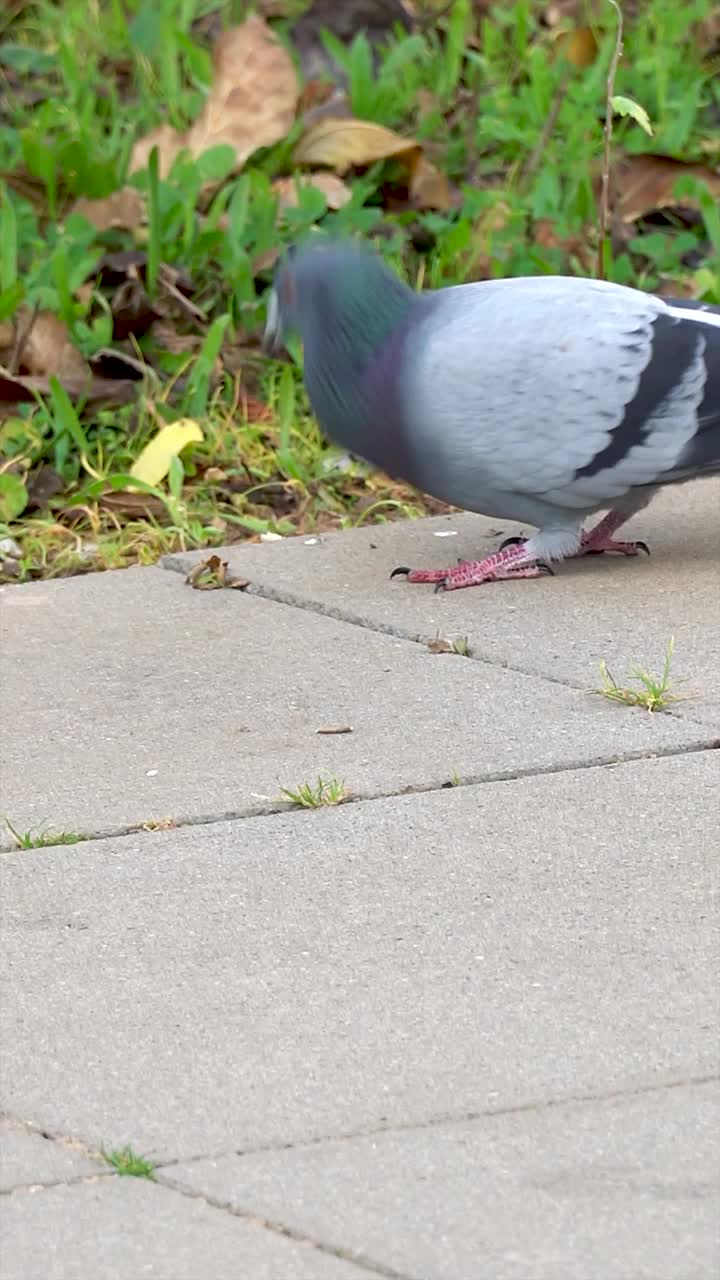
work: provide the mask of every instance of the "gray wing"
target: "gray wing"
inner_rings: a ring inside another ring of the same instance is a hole
[[[661,299],[603,282],[561,277],[495,281],[436,293],[409,361],[406,386],[415,447],[436,463],[464,494],[474,482],[485,492],[524,494],[561,509],[589,510],[641,486],[659,483],[688,452],[698,429],[698,412],[708,375],[704,359],[708,324],[676,315]]]

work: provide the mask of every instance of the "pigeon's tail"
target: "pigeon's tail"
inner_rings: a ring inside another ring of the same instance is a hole
[[[667,300],[671,313],[702,333],[705,342],[704,361],[708,372],[703,399],[698,409],[698,429],[687,445],[668,479],[685,479],[695,475],[706,475],[720,472],[720,307],[684,300]]]

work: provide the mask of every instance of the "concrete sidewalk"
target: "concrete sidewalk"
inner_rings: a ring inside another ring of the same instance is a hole
[[[499,584],[445,596],[387,577],[395,563],[443,563],[481,552],[514,530],[474,517],[452,517],[222,552],[249,591],[192,591],[184,574],[200,556],[170,557],[163,567],[2,589],[3,764],[1,809],[19,832],[43,827],[87,836],[83,843],[17,850],[3,832],[0,1182],[1,1280],[236,1280],[327,1280],[379,1276],[407,1280],[716,1280],[720,1267],[720,936],[717,906],[720,773],[720,483],[665,495],[635,522],[654,556],[625,564],[601,558],[562,567],[554,579]],[[673,634],[676,672],[694,695],[667,714],[650,715],[591,696],[602,657],[617,676],[637,661],[658,669]],[[344,782],[351,804],[299,812],[282,795],[319,775]],[[128,1146],[157,1163],[155,1180],[118,1177],[98,1153]],[[436,635],[467,639],[471,657],[430,651]]]

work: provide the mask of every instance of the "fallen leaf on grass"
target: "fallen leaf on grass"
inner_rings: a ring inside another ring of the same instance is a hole
[[[419,155],[412,167],[409,189],[410,198],[415,208],[422,210],[432,210],[446,212],[453,208],[456,202],[452,187],[445,173],[438,168],[422,155]]]
[[[60,381],[71,400],[83,400],[86,404],[115,406],[127,403],[134,399],[137,392],[137,383],[128,379],[111,379],[93,376],[81,377],[58,376]],[[36,395],[48,396],[51,390],[49,377],[21,376],[13,375],[0,367],[0,404],[30,403],[36,399]]]
[[[533,226],[533,237],[534,243],[545,249],[558,249],[569,258],[576,258],[585,273],[589,275],[593,274],[596,261],[596,253],[587,240],[582,234],[574,235],[560,235],[551,219],[538,219]]]
[[[166,504],[159,498],[152,494],[122,490],[110,490],[98,496],[97,503],[100,508],[114,515],[127,517],[131,519],[153,519],[159,521],[167,520],[168,514]]]
[[[185,580],[187,584],[197,590],[213,590],[225,588],[244,591],[250,584],[249,580],[228,575],[228,562],[221,559],[219,555],[213,553],[208,559],[193,566]]]
[[[129,473],[133,478],[152,486],[159,484],[167,475],[172,461],[189,443],[203,441],[203,433],[197,422],[191,419],[181,419],[161,428],[152,440],[147,444],[133,464]]]
[[[146,168],[153,147],[158,146],[160,174],[166,176],[179,152],[187,148],[194,158],[212,147],[224,144],[235,148],[235,169],[239,170],[254,151],[273,144],[286,136],[294,120],[299,91],[296,73],[290,55],[276,39],[270,27],[258,15],[251,15],[240,25],[223,32],[219,37],[213,50],[214,82],[199,117],[187,132],[181,133],[164,123],[136,142],[131,156],[130,173]]]
[[[683,176],[695,177],[703,182],[715,198],[720,198],[720,174],[704,164],[686,162],[662,155],[648,154],[626,156],[617,162],[612,180],[612,186],[618,214],[625,222],[633,222],[653,211],[674,207],[681,203],[687,207],[696,207],[692,197],[683,197],[681,202],[673,193],[676,182]]]
[[[327,166],[344,175],[351,167],[368,165],[380,160],[400,156],[419,156],[421,149],[419,143],[413,139],[403,137],[392,130],[373,122],[349,118],[341,119],[330,118],[319,120],[308,128],[297,144],[293,158],[297,164]]]
[[[145,216],[145,210],[143,198],[139,192],[131,187],[125,187],[101,199],[79,198],[71,208],[70,213],[81,215],[100,232],[115,228],[133,231],[143,223]]]
[[[16,320],[16,333],[20,335],[20,348],[17,368],[22,372],[34,377],[56,376],[61,380],[89,379],[90,371],[87,362],[71,341],[65,324],[59,317],[50,312],[28,313],[26,309],[19,309]]]
[[[598,54],[598,44],[592,29],[586,26],[579,26],[567,31],[559,31],[555,35],[556,46],[568,62],[577,69],[586,69],[594,63]]]
[[[337,174],[324,170],[316,172],[278,178],[272,184],[272,188],[279,196],[279,209],[298,206],[299,200],[299,187],[311,186],[321,191],[325,197],[328,209],[337,211],[350,201],[352,194],[350,189]]]

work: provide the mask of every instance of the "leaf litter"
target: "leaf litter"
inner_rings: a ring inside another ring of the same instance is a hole
[[[272,377],[269,383],[258,350],[262,292],[286,241],[352,208],[356,184],[376,193],[359,213],[377,212],[374,236],[403,233],[412,268],[427,276],[422,255],[456,232],[457,248],[439,264],[438,284],[502,274],[500,250],[516,232],[543,260],[592,275],[594,252],[593,216],[580,228],[539,207],[522,230],[514,197],[489,148],[472,143],[469,123],[485,120],[487,86],[471,89],[460,73],[451,93],[421,84],[391,126],[373,106],[370,81],[359,97],[352,59],[365,40],[373,77],[382,77],[383,55],[405,37],[434,41],[435,57],[449,57],[463,12],[465,49],[482,50],[482,24],[498,22],[486,0],[452,6],[429,0],[412,4],[394,0],[316,0],[286,27],[299,67],[272,23],[287,20],[288,6],[280,0],[265,0],[258,13],[225,30],[213,11],[192,25],[193,39],[213,42],[210,85],[186,128],[177,128],[166,118],[136,137],[125,182],[119,168],[117,191],[82,190],[71,172],[56,171],[54,215],[49,215],[47,182],[22,163],[1,174],[17,200],[28,201],[45,227],[68,215],[89,228],[95,253],[84,280],[73,277],[60,315],[30,295],[0,319],[0,432],[2,441],[20,438],[20,422],[42,421],[45,401],[57,408],[56,378],[68,397],[63,419],[81,440],[114,431],[126,440],[120,471],[156,490],[138,492],[105,483],[104,452],[80,459],[91,480],[68,482],[62,447],[20,448],[2,470],[6,507],[17,516],[44,509],[74,526],[84,512],[104,512],[114,526],[147,518],[170,529],[171,546],[222,536],[225,540],[330,528],[370,511],[386,518],[428,508],[404,488],[354,465],[328,483],[315,461],[307,474],[292,453]],[[612,173],[612,230],[618,255],[647,228],[697,226],[703,190],[720,199],[720,174],[711,162],[717,154],[711,130],[686,154],[656,153],[616,150]],[[543,50],[548,62],[566,65],[542,130],[518,171],[527,188],[544,178],[545,162],[570,85],[598,62],[607,13],[604,0],[557,0],[535,6],[540,21],[525,52]],[[223,164],[198,169],[193,188],[182,219],[213,247],[206,261],[186,260],[158,236],[158,197],[147,169],[156,146],[161,184],[176,164],[196,163],[209,149],[224,147]],[[233,291],[238,265],[251,283],[251,300],[242,294],[226,334],[211,342],[212,317]],[[220,500],[198,531],[175,527],[183,504],[200,487]],[[681,273],[681,262],[661,275],[656,288],[696,298],[709,273]],[[713,59],[718,42],[717,14],[699,12],[689,31],[703,60]],[[107,56],[102,64],[129,102],[136,87],[132,58]],[[247,236],[263,180],[273,203],[262,234]],[[618,93],[614,107],[638,121],[658,130],[640,100]],[[211,432],[198,423],[223,385],[229,398]],[[450,158],[461,133],[469,138],[463,165]],[[223,239],[244,245],[231,271]],[[239,174],[251,178],[250,198],[232,190]],[[627,0],[626,25],[642,11]],[[103,342],[90,341],[90,325],[105,331]],[[518,63],[509,78],[515,87],[523,75]],[[153,531],[157,554],[170,547]],[[193,369],[203,367],[201,395]],[[438,120],[434,134],[424,122]]]

